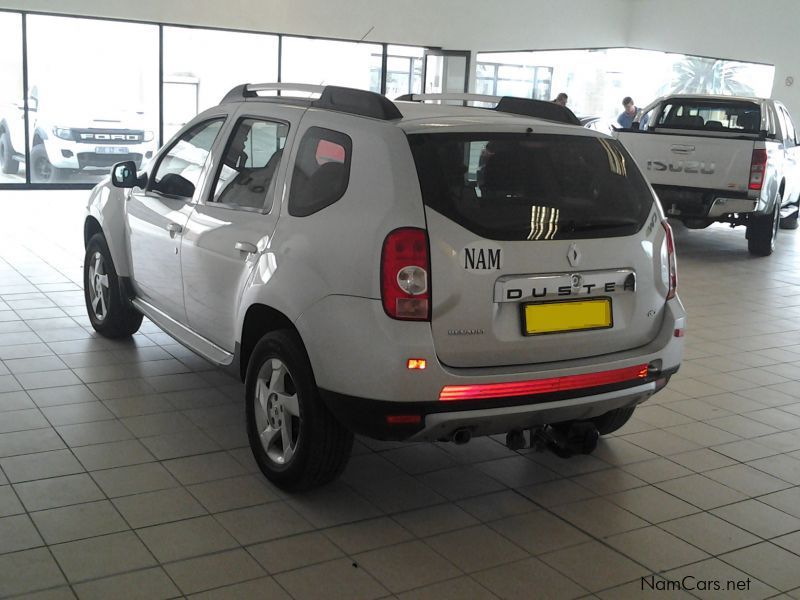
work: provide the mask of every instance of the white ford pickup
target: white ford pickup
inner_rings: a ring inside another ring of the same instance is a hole
[[[656,192],[667,216],[681,221],[689,228],[704,228],[716,221],[746,226],[749,252],[754,255],[767,256],[774,250],[778,227],[794,230],[798,225],[798,195],[800,191],[800,150],[797,132],[786,108],[779,102],[770,99],[701,95],[672,95],[659,98],[641,111],[631,129],[620,130],[617,135],[636,161]]]

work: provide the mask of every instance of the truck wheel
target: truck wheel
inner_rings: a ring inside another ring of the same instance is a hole
[[[590,419],[595,425],[600,435],[606,435],[616,431],[625,425],[631,417],[634,411],[635,407],[628,407],[615,409],[597,417]]]
[[[289,330],[279,330],[266,334],[254,348],[248,365],[245,382],[247,432],[254,458],[265,476],[281,488],[294,491],[309,489],[326,483],[338,477],[347,464],[353,444],[353,434],[338,422],[321,400],[307,355],[298,334]]]
[[[747,227],[748,251],[755,256],[769,256],[774,252],[780,218],[780,204],[776,201],[773,209],[771,213],[766,215],[753,215],[751,223]]]
[[[50,162],[45,149],[41,143],[32,148],[30,156],[31,164],[31,181],[34,183],[56,183],[61,182],[64,178],[64,174],[63,170],[53,166]]]
[[[800,201],[795,207],[795,212],[791,215],[781,219],[779,225],[780,229],[787,230],[793,230],[797,229],[799,225],[798,218],[800,211]]]
[[[6,174],[17,174],[19,167],[19,162],[13,158],[13,150],[8,133],[4,132],[0,137],[0,171]]]
[[[131,306],[125,298],[104,236],[99,233],[90,238],[86,251],[84,263],[84,293],[88,316],[94,329],[105,337],[113,338],[128,337],[135,333],[141,325],[143,316]]]

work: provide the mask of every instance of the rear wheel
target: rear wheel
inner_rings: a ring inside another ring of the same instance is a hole
[[[8,133],[4,132],[0,137],[0,171],[6,174],[17,174],[19,167],[19,162],[13,156],[13,150]]]
[[[614,432],[623,427],[631,417],[636,407],[627,407],[612,410],[598,417],[590,419],[595,425],[600,435],[606,435]]]
[[[88,316],[94,329],[106,337],[112,338],[127,337],[138,331],[144,317],[131,306],[125,297],[104,236],[99,233],[92,236],[87,245],[84,267],[84,293]]]
[[[769,214],[763,215],[753,215],[751,223],[747,227],[748,251],[755,256],[769,256],[774,252],[780,218],[780,203],[777,199],[773,209]]]
[[[321,400],[309,361],[299,336],[291,330],[279,330],[266,334],[254,348],[248,366],[246,378],[246,416],[248,437],[253,455],[263,474],[275,484],[285,489],[295,491],[313,488],[324,484],[338,477],[348,462],[353,442],[353,434],[338,422]]]

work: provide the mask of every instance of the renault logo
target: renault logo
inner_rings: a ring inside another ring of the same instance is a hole
[[[567,254],[567,258],[571,266],[575,267],[578,266],[581,260],[581,253],[576,243],[573,242],[569,247]]]

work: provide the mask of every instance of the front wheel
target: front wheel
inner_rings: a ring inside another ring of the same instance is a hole
[[[266,334],[254,348],[248,365],[245,383],[247,432],[252,452],[259,467],[266,477],[281,488],[293,491],[305,490],[322,485],[338,477],[348,462],[353,442],[353,434],[338,422],[321,400],[307,355],[299,336],[291,330],[279,330]]]
[[[773,210],[769,214],[763,215],[752,215],[752,220],[747,227],[748,251],[755,256],[769,256],[774,252],[775,248],[780,218],[780,201],[776,200]]]
[[[111,338],[127,337],[135,333],[141,325],[143,316],[131,306],[125,297],[104,236],[99,233],[91,237],[87,245],[84,263],[84,293],[88,316],[94,329],[103,336]]]
[[[17,174],[19,167],[19,162],[14,158],[12,145],[8,133],[4,132],[0,137],[0,171],[5,174]]]
[[[49,159],[45,148],[41,143],[32,148],[30,156],[31,166],[31,181],[34,183],[57,183],[63,181],[65,173],[63,169],[60,169],[52,165]]]

